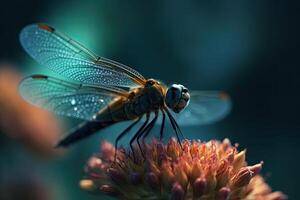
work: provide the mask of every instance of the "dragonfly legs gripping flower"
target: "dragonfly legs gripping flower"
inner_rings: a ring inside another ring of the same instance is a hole
[[[145,144],[146,137],[147,137],[155,125],[156,122],[158,118],[158,111],[155,111],[155,115],[154,117],[147,127],[146,127],[144,132],[142,136],[143,136],[142,139],[143,144]]]
[[[158,118],[159,112],[160,111],[156,111],[155,114],[154,118],[149,122],[150,117],[150,113],[146,113],[146,120],[130,140],[129,145],[130,143],[130,148],[132,152],[133,160],[136,161],[136,157],[133,145],[134,141],[136,141],[141,154],[144,159],[145,159],[145,157],[142,146],[141,145],[140,139],[142,138],[142,142],[145,146],[145,141],[147,137],[148,136],[155,125]],[[161,109],[162,115],[162,123],[160,129],[160,140],[164,139],[163,138],[163,135],[165,123],[166,113],[171,123],[173,129],[176,135],[178,141],[182,149],[181,141],[180,143],[179,133],[185,140],[185,138],[179,127],[177,123],[171,114],[167,109]],[[138,119],[131,124],[120,134],[118,136],[115,142],[115,150],[116,148],[115,157],[115,162],[117,158],[117,152],[118,144],[119,140],[123,137],[140,121],[142,117],[139,117]]]
[[[139,130],[136,135],[137,136],[136,139],[139,149],[141,154],[144,159],[146,158],[144,154],[143,149],[141,147],[140,139],[142,136],[142,141],[144,145],[145,143],[145,139],[146,137],[150,132],[153,128],[157,120],[158,116],[158,111],[155,112],[155,117],[152,119],[150,123],[148,123],[149,120],[150,114],[147,114],[147,118],[146,121],[147,123],[144,123],[142,127]]]
[[[146,115],[146,119],[142,126],[141,126],[131,139],[130,142],[130,147],[133,153],[134,161],[135,159],[134,151],[133,147],[133,143],[143,131],[144,129],[147,125],[149,121],[150,115],[148,112]],[[144,157],[142,149],[140,143],[139,144],[138,139],[137,141],[138,147],[142,156]]]
[[[162,108],[161,110],[162,114],[162,122],[160,132],[160,141],[162,141],[163,137],[164,128],[165,124],[165,119],[166,115],[165,117],[165,112]]]
[[[115,156],[114,160],[116,161],[117,157],[117,153],[118,145],[119,140],[123,138],[121,137],[124,137],[126,133],[127,133],[140,121],[142,117],[139,117],[139,118],[127,127],[124,131],[119,134],[115,141]]]
[[[140,139],[142,136],[142,143],[145,144],[145,140],[155,125],[156,122],[158,118],[158,111],[156,111],[155,114],[154,118],[152,119],[150,123],[149,122],[150,115],[148,112],[146,115],[146,119],[142,126],[141,126],[131,139],[130,142],[130,147],[133,154],[133,159],[135,160],[134,150],[133,146],[133,142],[136,140],[141,154],[144,159],[145,159],[145,155],[144,154],[141,146]],[[116,161],[117,157],[117,153],[118,145],[119,140],[123,137],[140,121],[142,117],[139,117],[139,118],[127,127],[124,131],[120,133],[116,139],[115,144],[115,150],[116,148],[115,156],[114,160]],[[165,115],[163,112],[163,125],[164,127],[165,119]],[[162,135],[162,131],[161,129],[161,133]]]

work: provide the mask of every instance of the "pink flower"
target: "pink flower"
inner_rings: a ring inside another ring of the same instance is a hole
[[[232,146],[228,138],[222,142],[213,140],[208,142],[192,141],[183,141],[181,147],[175,139],[172,139],[165,145],[157,141],[146,144],[142,149],[146,158],[144,159],[139,149],[135,147],[134,151],[119,149],[117,153],[118,157],[114,163],[114,158],[115,150],[111,144],[107,142],[103,142],[101,152],[90,159],[86,167],[87,178],[80,182],[81,188],[95,192],[97,191],[109,195],[114,196],[118,199],[145,199],[202,200],[207,199],[228,200],[246,199],[261,200],[277,200],[286,199],[286,196],[279,192],[272,192],[259,173],[262,167],[262,163],[250,166],[248,166],[245,160],[245,151],[238,152],[236,146]]]
[[[60,128],[59,123],[51,113],[32,105],[24,101],[19,94],[18,87],[20,81],[22,77],[17,71],[13,70],[11,66],[4,64],[0,64],[0,128],[1,132],[5,133],[8,137],[19,140],[36,153],[40,154],[43,156],[53,156],[60,152],[53,148],[53,147],[59,138]]]

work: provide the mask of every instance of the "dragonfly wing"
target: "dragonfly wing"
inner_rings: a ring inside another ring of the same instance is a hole
[[[229,97],[226,93],[218,91],[191,91],[191,99],[189,104],[186,109],[181,112],[177,114],[173,114],[173,116],[179,125],[200,125],[209,124],[217,121],[223,118],[228,114],[231,109],[231,102]]]
[[[34,24],[25,27],[21,32],[20,37],[21,44],[28,54],[41,64],[46,66],[55,72],[63,76],[84,84],[99,85],[106,85],[120,87],[125,87],[129,88],[137,86],[144,83],[145,80],[143,76],[136,71],[129,67],[111,60],[99,57],[79,43],[75,41],[51,27],[45,24]]]
[[[65,81],[60,80],[55,78],[42,75],[33,75],[22,80],[19,87],[20,92],[22,97],[29,102],[33,104],[53,112],[57,114],[80,119],[86,120],[95,121],[95,117],[98,111],[105,107],[109,102],[120,95],[122,93],[118,91],[113,91],[107,88],[105,88],[76,84]],[[103,120],[98,118],[97,118],[97,120]]]

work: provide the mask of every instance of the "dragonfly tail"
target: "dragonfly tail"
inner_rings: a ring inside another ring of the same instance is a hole
[[[68,133],[66,137],[65,137],[61,140],[58,143],[55,147],[57,148],[61,148],[59,147],[65,148],[78,141],[84,138],[86,138],[100,130],[109,126],[115,123],[116,122],[83,122],[74,129],[69,132],[71,133]]]

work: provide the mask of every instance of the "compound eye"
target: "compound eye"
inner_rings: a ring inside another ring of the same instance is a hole
[[[176,97],[176,91],[177,89],[173,87],[171,89],[171,99],[175,99]]]
[[[171,90],[171,98],[174,99],[179,97],[180,96],[180,92],[178,88],[174,87],[172,87]]]

